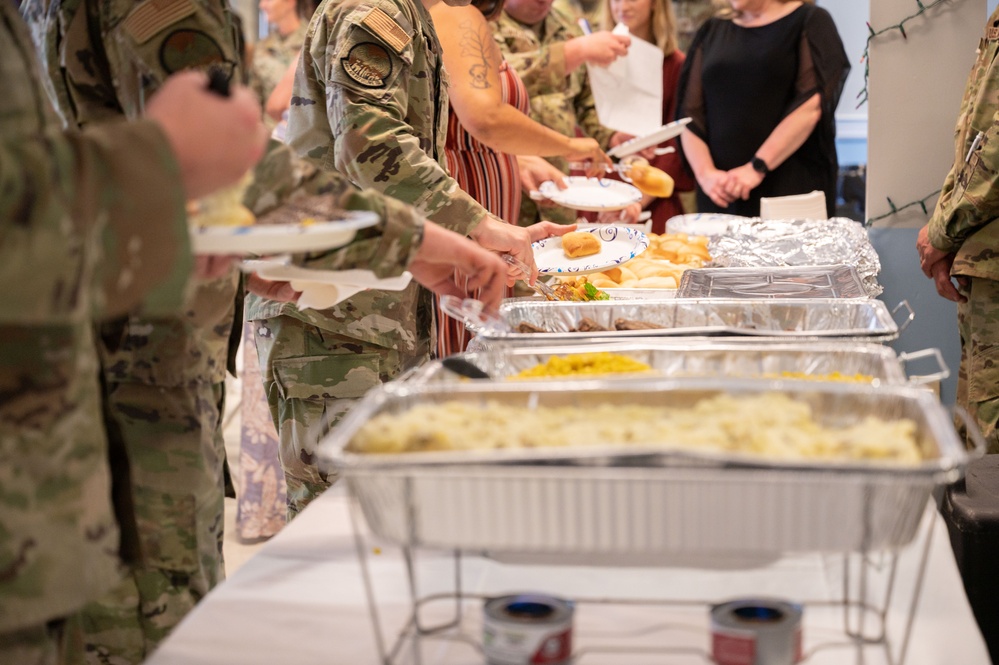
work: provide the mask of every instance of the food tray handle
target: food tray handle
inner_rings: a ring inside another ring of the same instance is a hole
[[[962,422],[969,438],[975,446],[968,455],[969,459],[976,459],[984,456],[987,450],[987,444],[974,418],[961,406],[953,406],[954,416]]]
[[[915,317],[915,313],[908,301],[903,298],[891,311],[891,315],[898,325],[900,333],[905,330]],[[898,322],[895,316],[897,312],[903,308],[909,313],[901,323]]]
[[[909,384],[918,385],[923,385],[937,381],[941,381],[949,377],[950,373],[941,352],[938,348],[928,348],[922,350],[909,353],[900,353],[898,357],[900,362],[907,371],[909,362],[929,357],[934,358],[938,365],[938,371],[929,374],[915,375],[908,375]]]

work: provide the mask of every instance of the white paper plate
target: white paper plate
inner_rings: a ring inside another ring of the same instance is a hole
[[[664,125],[657,130],[643,136],[637,137],[608,150],[607,154],[612,157],[621,158],[638,152],[646,148],[652,147],[675,137],[682,133],[686,125],[693,120],[688,117]]]
[[[606,225],[580,229],[585,232],[593,233],[602,240],[602,247],[599,253],[585,257],[569,258],[564,253],[560,237],[547,238],[533,243],[535,261],[541,274],[585,274],[599,272],[634,258],[646,250],[649,244],[648,237],[639,229],[619,226]]]
[[[569,188],[561,190],[551,180],[540,184],[539,191],[544,197],[565,207],[586,211],[608,211],[619,210],[641,201],[642,193],[634,186],[620,181],[601,178],[589,178],[582,176],[569,176],[564,179]]]
[[[191,226],[192,252],[197,254],[266,255],[330,250],[348,244],[355,236],[358,230],[374,226],[379,220],[377,213],[364,211],[347,212],[342,220],[304,224],[279,224],[240,226],[217,226],[201,227]]]
[[[667,233],[685,233],[689,235],[695,235],[713,237],[724,235],[732,222],[746,220],[751,218],[735,215],[716,213],[692,213],[672,217],[667,220],[665,225]]]

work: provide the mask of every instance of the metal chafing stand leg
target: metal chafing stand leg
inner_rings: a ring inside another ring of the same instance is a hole
[[[391,661],[387,654],[381,622],[369,569],[368,562],[367,546],[361,530],[360,521],[357,514],[360,509],[359,503],[351,492],[349,503],[349,513],[358,559],[361,569],[361,574],[370,615],[380,662],[386,665],[391,665]]]
[[[905,623],[897,655],[893,651],[889,636],[888,617],[898,571],[899,553],[885,554],[889,559],[886,586],[880,606],[868,602],[869,568],[879,565],[872,560],[872,554],[865,546],[860,553],[853,555],[844,555],[843,602],[843,632],[855,642],[858,652],[857,663],[863,663],[863,645],[878,644],[883,646],[887,663],[891,665],[904,665],[928,564],[935,524],[934,516],[930,514],[928,526],[921,527],[925,534],[922,542],[913,585],[912,597],[904,617]],[[859,579],[856,599],[852,598],[851,581],[851,556],[859,556]],[[873,636],[865,631],[865,618],[868,612],[876,613],[880,623]],[[924,512],[923,522],[927,519]]]

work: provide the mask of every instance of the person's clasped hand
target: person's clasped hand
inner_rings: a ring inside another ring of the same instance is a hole
[[[195,199],[237,182],[263,155],[269,132],[262,122],[260,104],[253,93],[244,86],[234,85],[228,98],[208,91],[208,75],[197,71],[185,71],[169,77],[146,105],[145,115],[158,123],[166,136],[178,162],[187,199]]]
[[[728,171],[728,177],[725,182],[724,189],[729,196],[731,200],[741,199],[748,200],[752,191],[762,183],[764,176],[753,168],[752,165],[748,163]]]
[[[962,288],[966,289],[969,284],[967,277],[958,276],[952,278],[951,269],[956,255],[936,248],[930,243],[928,235],[928,226],[924,226],[919,232],[916,245],[920,260],[920,267],[925,276],[933,280],[936,290],[940,296],[954,302],[961,303],[966,302],[967,298],[960,293],[954,281]]]
[[[705,194],[717,205],[721,207],[726,207],[736,198],[729,193],[728,184],[730,176],[729,172],[713,168],[706,170],[698,179],[698,183]]]

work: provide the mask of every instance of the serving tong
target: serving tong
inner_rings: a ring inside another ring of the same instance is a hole
[[[549,301],[582,301],[582,298],[575,296],[565,297],[554,290],[547,284],[537,279],[534,284],[530,284],[529,280],[531,273],[530,268],[524,263],[510,254],[502,254],[501,258],[510,265],[521,270],[524,276],[523,281],[535,291]]]

